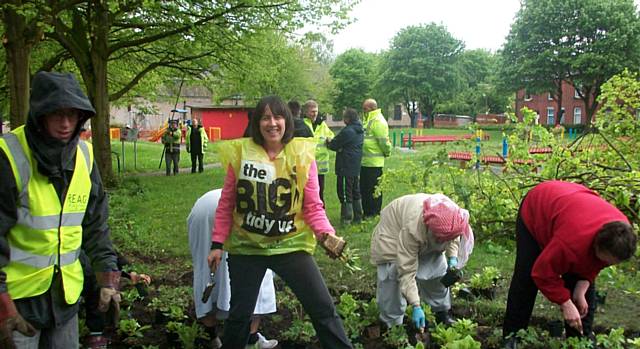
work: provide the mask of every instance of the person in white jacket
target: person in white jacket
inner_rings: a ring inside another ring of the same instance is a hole
[[[374,230],[371,242],[371,262],[377,266],[377,300],[380,311],[380,319],[389,327],[402,324],[404,312],[408,302],[413,308],[412,321],[417,329],[426,327],[425,315],[420,303],[421,299],[427,302],[436,316],[436,321],[449,325],[454,322],[449,313],[451,306],[449,289],[439,281],[452,268],[462,268],[466,263],[473,248],[473,235],[469,222],[469,212],[461,208],[445,195],[417,193],[396,198],[381,211],[380,221]]]
[[[217,189],[208,192],[199,198],[194,205],[187,219],[190,249],[192,254],[193,272],[193,294],[197,319],[205,325],[212,341],[211,348],[221,348],[221,342],[215,330],[217,320],[223,320],[227,318],[230,307],[230,282],[225,252],[215,275],[215,285],[207,303],[202,303],[202,296],[206,286],[210,279],[210,270],[206,258],[210,252],[211,236],[216,210],[221,193],[221,189]],[[250,344],[247,348],[267,349],[276,347],[279,343],[274,339],[267,339],[258,332],[260,321],[260,315],[276,313],[276,301],[272,270],[267,270],[263,279],[257,301],[251,326]]]

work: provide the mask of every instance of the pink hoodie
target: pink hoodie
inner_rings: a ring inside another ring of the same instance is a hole
[[[319,196],[319,185],[317,177],[317,166],[314,161],[309,168],[309,178],[304,189],[303,206],[303,214],[304,220],[318,238],[324,233],[335,234],[335,231],[328,219]],[[232,167],[229,166],[225,179],[220,200],[216,211],[214,228],[212,232],[212,242],[224,243],[230,234],[233,223],[233,218],[232,213],[235,208],[236,196],[236,178]]]

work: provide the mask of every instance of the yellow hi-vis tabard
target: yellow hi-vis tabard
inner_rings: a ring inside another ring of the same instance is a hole
[[[384,167],[385,157],[390,155],[391,150],[391,145],[388,139],[388,125],[380,109],[376,109],[364,115],[363,124],[365,130],[363,146],[363,155],[361,163],[361,167]]]
[[[330,129],[325,122],[320,123],[314,131],[312,121],[308,118],[304,118],[304,122],[313,134],[316,142],[316,150],[315,154],[316,162],[318,170],[318,174],[325,174],[329,172],[329,166],[330,154],[327,148],[326,143],[326,139],[334,137],[334,133]]]
[[[36,296],[49,290],[56,267],[61,271],[66,303],[73,304],[77,302],[83,287],[83,271],[79,260],[82,238],[82,224],[91,188],[90,175],[93,163],[93,153],[90,145],[82,140],[77,146],[74,172],[62,204],[59,199],[55,189],[48,178],[39,173],[36,162],[26,140],[24,125],[0,138],[0,147],[6,155],[11,165],[19,195],[17,211],[17,223],[9,232],[7,238],[10,249],[10,262],[3,270],[7,276],[6,282],[9,294],[13,299],[18,299]]]
[[[221,142],[218,153],[224,168],[232,167],[236,177],[236,201],[233,213],[233,224],[232,231],[224,245],[224,249],[231,254],[264,255],[274,255],[300,251],[306,251],[312,254],[315,248],[316,241],[303,219],[303,207],[304,189],[308,179],[310,167],[314,160],[315,144],[311,138],[293,138],[272,161],[264,149],[249,138]]]

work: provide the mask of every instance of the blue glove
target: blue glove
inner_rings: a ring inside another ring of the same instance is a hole
[[[412,316],[412,320],[414,324],[417,329],[424,328],[426,325],[426,321],[425,314],[421,307],[419,306],[415,306],[413,307]]]
[[[449,257],[447,262],[448,266],[448,269],[456,268],[458,264],[458,260],[457,257],[453,256],[451,257]]]

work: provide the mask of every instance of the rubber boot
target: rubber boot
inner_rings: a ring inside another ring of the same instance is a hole
[[[352,204],[353,214],[353,222],[357,224],[361,222],[363,217],[362,201],[360,200],[354,200]]]
[[[351,203],[346,202],[341,204],[341,224],[344,225],[350,225],[353,219],[353,209]]]
[[[446,326],[450,326],[455,323],[455,320],[450,316],[448,311],[444,310],[445,311],[441,311],[435,312],[435,316],[436,322],[440,323]]]

